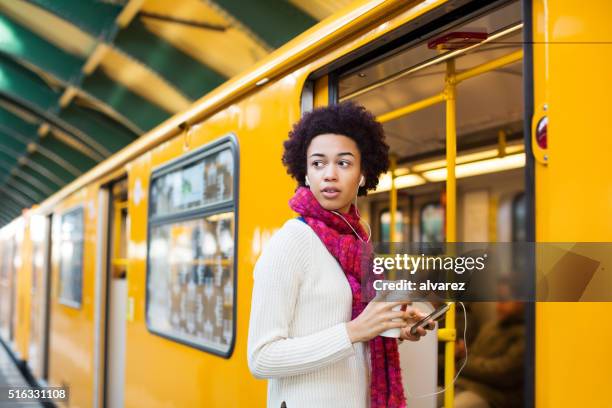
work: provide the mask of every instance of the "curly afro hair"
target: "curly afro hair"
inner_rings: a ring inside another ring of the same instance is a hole
[[[373,115],[363,107],[352,102],[344,102],[338,104],[316,109],[307,113],[295,124],[289,134],[289,139],[284,142],[284,150],[282,161],[287,169],[287,173],[297,180],[299,186],[304,186],[305,178],[307,171],[307,162],[306,153],[311,142],[316,136],[324,134],[337,134],[347,136],[355,141],[361,154],[361,169],[365,177],[365,185],[358,190],[358,195],[363,196],[367,195],[367,190],[375,189],[378,184],[380,175],[388,170],[389,164],[389,147],[386,143],[383,128]]]

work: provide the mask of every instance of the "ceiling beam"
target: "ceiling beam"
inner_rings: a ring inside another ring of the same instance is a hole
[[[112,37],[116,28],[115,22],[117,17],[121,12],[123,7],[119,5],[106,2],[87,0],[73,1],[75,0],[28,0],[28,2],[36,5],[54,14],[63,19],[71,22],[83,30],[92,34],[94,37],[106,39]]]
[[[14,201],[16,203],[24,208],[30,208],[33,203],[34,205],[35,201],[31,200],[20,194],[15,193],[14,191],[10,189],[5,186],[0,186],[0,191],[4,192],[4,194]]]
[[[19,178],[33,186],[39,190],[47,197],[51,195],[56,191],[49,186],[49,185],[44,183],[40,180],[23,171],[23,169],[17,167],[13,167],[12,172],[13,176]]]
[[[53,99],[59,99],[58,95],[41,83],[35,83],[12,68],[4,70],[6,63],[0,57],[0,97],[8,103],[28,112],[38,119],[39,123],[46,122],[75,137],[85,144],[106,157],[136,139],[139,136],[116,122],[110,120],[101,112],[72,104],[57,114],[53,113]],[[9,80],[2,82],[2,75]]]
[[[198,99],[205,94],[225,82],[227,78],[181,51],[168,42],[149,31],[139,19],[135,19],[127,28],[119,32],[115,41],[115,46],[130,56],[144,64],[164,78],[191,100]]]
[[[38,203],[42,202],[45,196],[35,190],[27,184],[23,184],[14,179],[15,178],[10,178],[5,184],[5,186],[14,190],[18,192],[23,196],[34,203]]]
[[[10,128],[0,124],[0,134],[2,143],[17,152],[22,151],[24,153],[16,158],[24,156],[29,152],[38,151],[47,158],[56,162],[61,165],[69,172],[76,176],[82,174],[84,170],[91,168],[96,163],[88,163],[80,169],[72,163],[81,163],[82,155],[78,152],[68,148],[62,149],[58,152],[52,150],[43,145],[48,139],[44,139],[42,143],[33,138],[29,138],[16,132]],[[58,146],[55,150],[61,149]]]
[[[100,21],[93,21],[88,5],[101,3],[90,0],[75,3],[70,0],[28,0],[33,4],[76,26],[97,39],[99,43],[112,44],[125,54],[146,66],[191,100],[197,99],[223,83],[227,78],[214,70],[179,50],[170,43],[158,37],[145,28],[143,23],[138,19],[133,19],[131,13],[140,7],[139,3],[129,7],[133,10],[126,14],[132,20],[124,29],[120,30],[116,19],[111,22],[110,16],[118,17],[118,12],[123,11],[119,6],[114,9],[101,10]],[[126,25],[129,19],[125,20]]]
[[[92,77],[84,77],[91,59],[85,60],[68,53],[5,16],[0,15],[0,28],[5,34],[3,39],[0,43],[0,52],[6,55],[25,68],[45,77],[51,77],[65,89],[59,99],[60,106],[64,107],[70,103],[74,96],[78,95],[102,106],[105,111],[109,112],[110,119],[122,122],[127,127],[139,134],[152,128],[167,118],[168,114],[164,110],[126,88],[125,86],[110,79],[102,71],[96,71]]]
[[[2,195],[0,198],[2,201],[3,208],[8,207],[9,211],[20,213],[22,209],[22,207],[18,205],[11,200],[7,200],[7,196],[2,193]],[[11,217],[11,219],[9,221],[13,219]]]
[[[214,3],[224,11],[238,21],[247,28],[265,43],[273,48],[279,47],[316,24],[317,20],[285,0],[262,0],[254,1],[232,0],[204,0],[208,3]]]
[[[65,118],[65,112],[55,113],[56,103],[59,99],[60,93],[53,90],[38,77],[6,58],[0,58],[0,96],[10,104],[29,113],[41,122],[45,121],[76,137],[106,157],[112,153],[98,140],[104,140],[103,135],[97,134],[90,135],[69,119]],[[115,125],[118,134],[134,135],[134,134],[119,126]],[[95,129],[96,125],[89,123],[88,118],[82,118],[79,124],[89,124],[88,129]]]

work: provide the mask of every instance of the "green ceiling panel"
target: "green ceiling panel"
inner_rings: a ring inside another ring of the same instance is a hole
[[[5,211],[0,212],[4,217],[5,223],[9,222],[13,219],[20,214],[22,207],[17,205],[11,200],[4,193],[0,191],[0,204]]]
[[[32,187],[27,184],[20,182],[14,178],[9,178],[5,184],[5,187],[14,191],[20,194],[30,201],[37,203],[41,202],[45,197],[41,192],[37,191]]]
[[[37,108],[38,110],[47,111],[54,107],[59,97],[59,94],[50,89],[37,75],[23,69],[16,63],[5,58],[0,58],[0,92],[26,105]]]
[[[61,18],[70,22],[85,31],[90,33],[96,37],[108,38],[115,29],[115,19],[121,11],[123,7],[108,2],[96,0],[27,0],[34,4],[47,10]]]
[[[64,144],[60,141],[52,137],[47,137],[40,140],[40,146],[58,156],[62,159],[69,161],[69,163],[77,167],[80,171],[82,173],[95,166],[96,162],[78,151]]]
[[[4,168],[8,167],[12,168],[18,164],[18,157],[11,152],[6,151],[3,147],[1,140],[0,143],[0,162]]]
[[[0,32],[4,29],[8,34],[4,36],[9,40],[0,42],[0,51],[17,60],[27,62],[25,67],[10,61],[13,68],[17,65],[20,70],[25,73],[29,72],[27,64],[34,65],[44,72],[52,75],[64,82],[64,86],[70,84],[82,89],[113,109],[142,131],[149,130],[170,116],[161,109],[135,94],[125,87],[113,81],[100,71],[95,72],[91,77],[87,77],[82,85],[83,79],[81,68],[86,62],[67,53],[4,17],[0,15]],[[41,81],[36,74],[30,72],[37,81]],[[55,98],[56,104],[60,95],[56,93]]]
[[[80,71],[84,61],[62,50],[23,27],[4,16],[0,15],[0,33],[2,33],[2,41],[0,41],[0,52],[4,53],[18,60],[23,61],[36,66],[45,71],[66,82],[74,81],[81,75]]]
[[[191,99],[197,99],[226,81],[224,76],[203,65],[199,62],[176,48],[166,41],[147,30],[141,21],[135,19],[128,27],[120,32],[115,40],[116,46],[153,70],[158,73],[170,83]]]
[[[138,95],[131,92],[125,87],[113,81],[100,71],[96,71],[95,73],[85,79],[82,86],[84,90],[93,96],[102,101],[124,116],[143,131],[148,131],[169,117],[169,113],[154,105]]]
[[[9,154],[13,156],[17,159],[27,152],[26,145],[5,134],[4,132],[0,131],[0,148],[4,152]]]
[[[57,175],[51,172],[43,166],[29,159],[24,166],[24,170],[28,170],[29,173],[32,172],[34,177],[36,177],[42,182],[48,183],[50,187],[56,186],[56,189],[59,189],[67,184],[68,180],[63,179]]]
[[[138,136],[124,127],[114,122],[110,122],[105,115],[96,111],[72,104],[59,113],[60,118],[69,124],[82,131],[96,141],[104,146],[109,152],[114,152],[119,150],[137,138]]]
[[[52,195],[55,191],[56,187],[50,181],[46,179],[42,179],[42,177],[30,169],[26,167],[20,167],[14,171],[13,176],[31,184],[34,187],[40,191],[46,196]]]
[[[0,107],[0,130],[17,138],[26,138],[23,140],[35,140],[38,138],[37,133],[37,126],[27,122],[10,112]]]
[[[12,218],[12,216],[8,215],[8,211],[9,212],[6,208],[4,211],[0,212],[0,226],[3,226],[7,224]],[[0,197],[0,206],[5,207],[3,200]]]
[[[0,191],[0,195],[2,196],[3,202],[2,204],[10,207],[12,214],[10,217],[9,221],[15,218],[19,215],[20,215],[23,208],[24,207],[20,204],[16,203],[11,197],[4,193],[5,192]]]
[[[215,0],[215,2],[252,31],[274,49],[279,47],[317,23],[315,19],[285,0],[259,0],[255,1],[233,0]]]
[[[75,177],[63,167],[57,163],[38,152],[35,152],[29,156],[31,163],[44,168],[55,176],[58,177],[66,183],[72,181]]]
[[[11,188],[7,186],[0,186],[0,191],[4,193],[8,199],[15,203],[19,208],[28,208],[36,202],[30,199],[18,192]]]

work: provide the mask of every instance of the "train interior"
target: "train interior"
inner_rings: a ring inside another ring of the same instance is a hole
[[[446,134],[448,122],[445,102],[431,99],[444,92],[448,72],[452,69],[460,80],[455,86],[457,163],[456,238],[457,242],[509,242],[526,240],[525,173],[523,96],[522,29],[520,4],[516,2],[444,30],[430,38],[352,69],[338,79],[338,100],[353,100],[373,112],[383,124],[392,157],[392,167],[397,193],[397,204],[392,238],[390,205],[391,171],[382,178],[376,192],[358,200],[360,212],[371,227],[373,242],[445,242]],[[477,336],[478,328],[497,320],[496,303],[466,303],[468,324],[465,336],[468,348]],[[429,387],[423,381],[423,369],[416,376],[408,372],[406,385],[410,406],[432,406],[414,395]],[[419,365],[442,386],[441,374],[431,367],[429,356]],[[463,338],[463,312],[457,308],[457,336]],[[417,350],[411,357],[412,365],[424,355]],[[455,33],[460,33],[462,47],[456,48]],[[476,39],[473,44],[465,48],[465,41]],[[485,41],[477,33],[488,33]]]

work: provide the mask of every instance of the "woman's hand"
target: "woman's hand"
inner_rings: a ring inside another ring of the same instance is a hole
[[[410,303],[409,301],[385,302],[372,301],[366,307],[359,316],[346,324],[347,332],[352,343],[368,341],[386,330],[394,328],[404,328],[409,324],[404,320],[405,312],[401,310],[397,311],[390,310],[396,306]],[[392,321],[392,319],[403,319],[398,321]]]
[[[421,337],[426,335],[428,330],[433,330],[435,327],[435,323],[433,320],[429,320],[428,324],[426,326],[417,328],[416,331],[417,333],[413,335],[410,331],[413,325],[427,316],[428,315],[411,306],[408,306],[404,312],[403,319],[407,322],[407,326],[401,329],[400,336],[400,340],[418,341]]]

